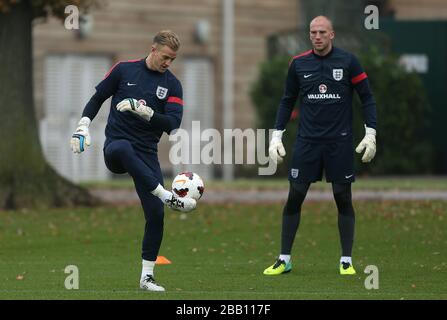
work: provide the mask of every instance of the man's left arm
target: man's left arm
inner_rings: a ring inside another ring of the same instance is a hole
[[[376,103],[369,84],[368,77],[355,56],[352,56],[349,71],[352,85],[360,97],[363,109],[363,116],[365,124],[365,136],[356,149],[357,153],[365,152],[362,158],[362,162],[369,162],[374,158],[376,151],[376,138],[377,118]]]

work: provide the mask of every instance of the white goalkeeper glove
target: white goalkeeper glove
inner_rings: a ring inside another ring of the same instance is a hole
[[[79,122],[77,127],[71,138],[70,145],[71,143],[71,148],[74,153],[80,153],[84,151],[91,144],[91,140],[89,132],[89,126],[91,122],[91,120],[87,117],[82,117]]]
[[[372,128],[366,127],[366,124],[365,127],[365,135],[363,139],[360,143],[356,148],[355,151],[358,153],[364,152],[362,151],[365,150],[364,154],[362,158],[362,162],[366,163],[371,161],[374,157],[376,152],[376,130]]]
[[[135,99],[130,98],[126,98],[116,105],[117,110],[121,112],[129,111],[143,118],[148,121],[150,121],[151,117],[153,116],[154,112],[152,108],[141,103]]]
[[[286,130],[277,130],[273,131],[272,136],[269,147],[269,155],[275,164],[280,164],[283,160],[283,158],[286,154],[282,141],[282,137],[283,133]]]

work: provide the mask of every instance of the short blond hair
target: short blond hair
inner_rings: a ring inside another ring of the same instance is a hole
[[[180,42],[179,38],[173,31],[169,30],[162,30],[156,34],[153,40],[154,44],[163,46],[165,45],[167,46],[174,51],[178,50],[180,46]]]

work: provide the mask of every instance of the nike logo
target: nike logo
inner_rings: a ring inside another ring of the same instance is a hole
[[[134,83],[127,82],[127,86],[134,86],[138,84]]]
[[[303,78],[307,78],[311,76],[312,76],[312,74],[308,74],[303,76],[305,77]]]
[[[344,177],[346,178],[347,179],[348,179],[354,175],[352,174]]]

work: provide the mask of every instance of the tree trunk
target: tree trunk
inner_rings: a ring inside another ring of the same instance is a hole
[[[99,204],[98,200],[90,195],[88,191],[73,184],[57,174],[48,164],[45,159],[40,144],[33,100],[32,69],[32,12],[30,1],[21,1],[12,7],[9,13],[0,13],[0,177],[0,209],[39,208],[78,205],[90,205]],[[60,146],[68,148],[69,137],[67,137],[67,146]]]

